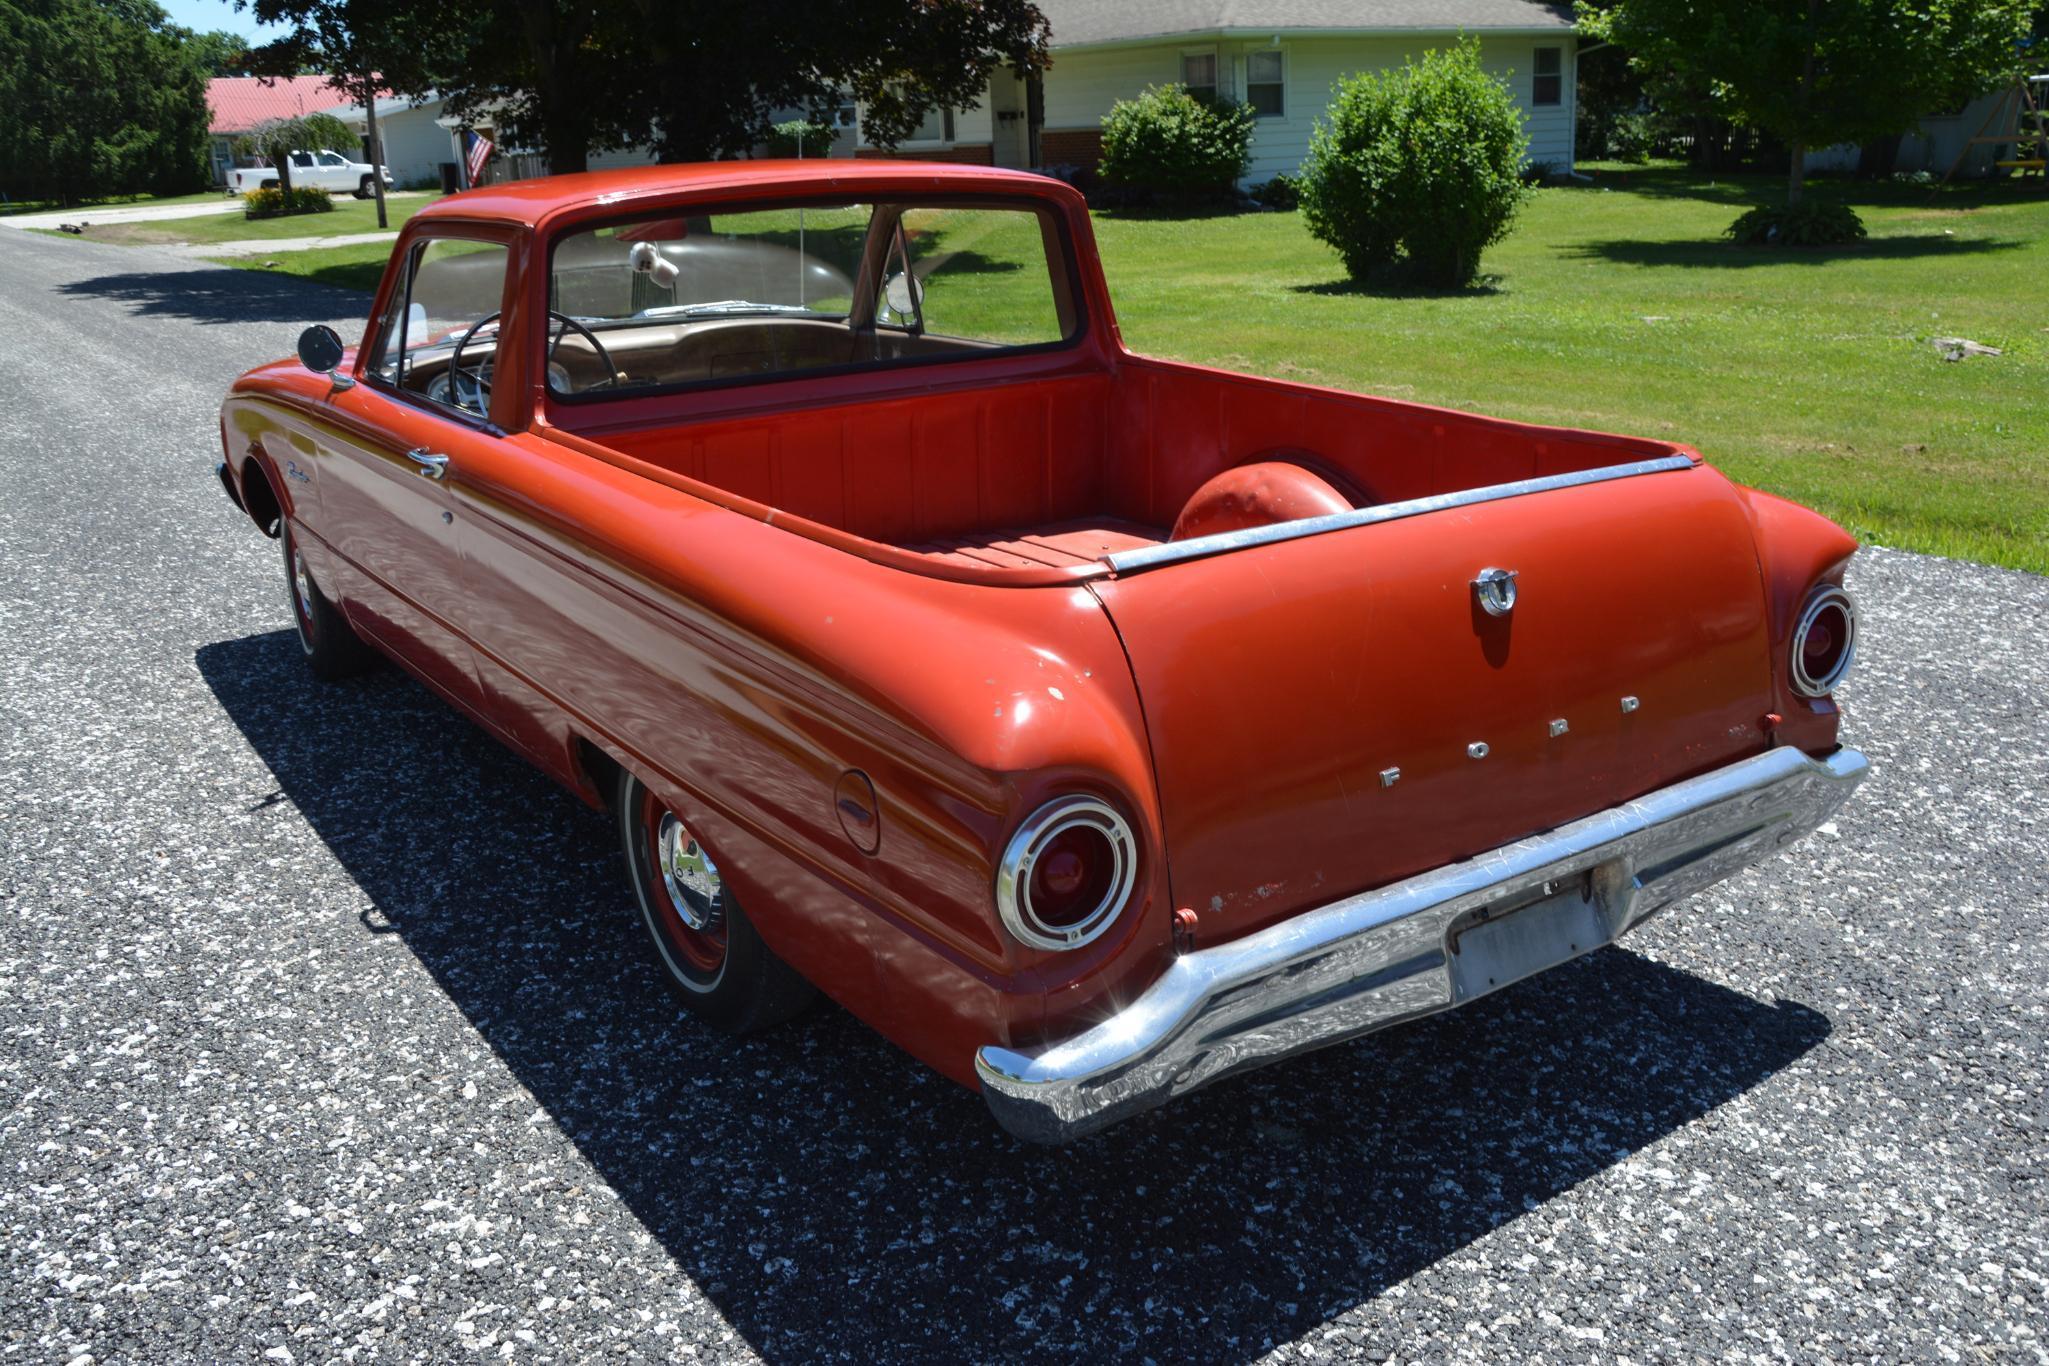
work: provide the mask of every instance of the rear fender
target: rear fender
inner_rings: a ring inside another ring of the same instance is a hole
[[[1777,729],[1777,740],[1813,753],[1830,749],[1837,743],[1839,712],[1832,698],[1808,699],[1793,691],[1790,680],[1790,636],[1808,596],[1820,583],[1841,586],[1847,566],[1859,547],[1857,540],[1835,522],[1798,504],[1755,489],[1739,488],[1752,520],[1767,615],[1776,712],[1783,718]]]

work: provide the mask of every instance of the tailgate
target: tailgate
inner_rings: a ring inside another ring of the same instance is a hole
[[[1733,488],[1710,468],[1690,467],[1476,503],[1126,572],[1095,585],[1132,661],[1153,747],[1175,904],[1197,908],[1203,942],[1237,936],[1308,907],[1490,849],[1762,750],[1771,695],[1764,598],[1750,520]],[[1471,583],[1487,567],[1517,573],[1517,603],[1502,617],[1483,612]]]

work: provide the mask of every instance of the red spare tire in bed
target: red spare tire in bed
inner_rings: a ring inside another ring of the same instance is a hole
[[[1212,477],[1195,492],[1181,510],[1169,539],[1179,541],[1208,535],[1352,510],[1354,504],[1321,476],[1298,464],[1274,461],[1237,466]]]

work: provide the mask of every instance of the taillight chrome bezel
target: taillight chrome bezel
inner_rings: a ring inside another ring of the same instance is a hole
[[[1790,638],[1788,649],[1790,682],[1796,693],[1809,698],[1824,698],[1837,687],[1854,662],[1858,624],[1854,601],[1843,588],[1826,583],[1816,589],[1808,598]],[[1809,633],[1818,618],[1831,608],[1839,609],[1844,625],[1845,637],[1835,665],[1819,678],[1807,670],[1804,647]]]
[[[1016,940],[1030,947],[1051,951],[1070,951],[1091,943],[1110,928],[1129,901],[1137,879],[1137,845],[1129,823],[1114,807],[1095,797],[1078,795],[1059,798],[1042,805],[1021,823],[1005,847],[995,879],[995,899],[1004,927]],[[1050,925],[1034,912],[1031,893],[1032,871],[1037,858],[1061,834],[1078,827],[1092,829],[1104,839],[1113,861],[1105,892],[1096,905],[1070,925]]]

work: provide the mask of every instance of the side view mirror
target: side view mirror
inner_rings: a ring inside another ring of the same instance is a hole
[[[297,346],[298,358],[307,369],[316,373],[331,374],[341,362],[345,348],[339,335],[331,326],[315,325],[304,330],[299,337]]]
[[[892,314],[901,319],[915,319],[919,308],[918,292],[914,281],[903,271],[889,276],[884,285],[884,302]]]

